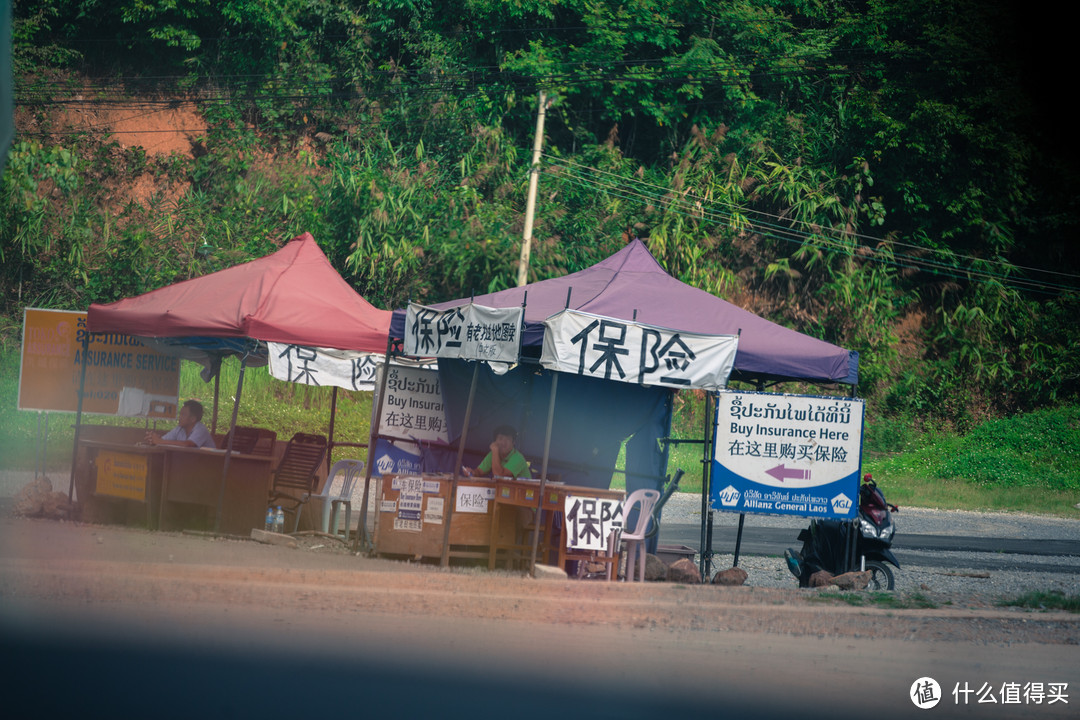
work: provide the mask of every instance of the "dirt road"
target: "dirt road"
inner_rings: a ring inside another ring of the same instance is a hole
[[[299,549],[132,529],[2,517],[0,521],[0,631],[4,639],[4,684],[19,709],[43,718],[76,711],[80,716],[241,717],[258,715],[318,717],[341,710],[373,716],[494,717],[629,717],[684,716],[823,717],[872,708],[875,716],[904,717],[922,713],[908,697],[913,682],[924,675],[936,678],[944,696],[934,713],[992,717],[1073,717],[1080,698],[1080,616],[989,607],[979,598],[954,597],[934,608],[854,607],[809,591],[541,580],[471,569],[448,570],[351,556],[333,540],[307,539]],[[951,693],[956,686],[1004,688],[1029,683],[1067,683],[1070,703],[1045,704],[958,704]]]

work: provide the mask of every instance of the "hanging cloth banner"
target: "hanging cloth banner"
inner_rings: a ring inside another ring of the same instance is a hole
[[[680,389],[696,389],[717,390],[725,387],[732,370],[739,337],[731,335],[704,335],[684,332],[565,309],[544,321],[545,329],[541,362],[546,369],[611,380]]]
[[[517,363],[524,312],[523,307],[493,308],[472,304],[441,310],[410,303],[407,309],[404,354],[419,357],[432,357]]]
[[[371,391],[375,389],[375,366],[382,361],[383,356],[378,354],[268,342],[270,376],[283,381],[318,386],[336,386],[346,390]]]

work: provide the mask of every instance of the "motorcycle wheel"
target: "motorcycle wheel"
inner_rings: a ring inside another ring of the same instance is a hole
[[[890,568],[882,562],[874,560],[868,560],[865,564],[866,570],[870,571],[871,573],[868,589],[876,591],[885,590],[894,590],[894,577]]]

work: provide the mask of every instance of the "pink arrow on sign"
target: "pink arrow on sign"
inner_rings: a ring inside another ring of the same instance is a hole
[[[798,479],[809,480],[811,476],[811,472],[809,469],[805,470],[792,468],[787,468],[783,463],[773,468],[764,471],[781,482],[787,479]]]

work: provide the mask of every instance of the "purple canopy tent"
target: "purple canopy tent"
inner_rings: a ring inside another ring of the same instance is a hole
[[[740,334],[739,346],[731,379],[745,381],[796,380],[854,385],[857,381],[858,354],[776,324],[706,292],[688,285],[669,275],[652,256],[642,241],[636,239],[621,250],[589,268],[565,276],[475,297],[474,303],[491,307],[518,307],[527,298],[522,346],[524,355],[538,355],[542,344],[544,320],[567,307],[602,316],[707,335]],[[404,335],[405,311],[396,310],[391,325],[391,335],[400,338]],[[431,305],[437,310],[457,306],[467,301],[463,299]]]
[[[567,308],[611,318],[706,335],[740,335],[731,379],[759,384],[784,380],[855,385],[857,381],[858,354],[771,322],[668,275],[640,240],[636,240],[597,264],[576,273],[472,298],[476,304],[492,307],[525,306],[525,323],[522,335],[522,358],[540,358],[545,319]],[[652,486],[666,474],[667,450],[657,448],[657,438],[670,434],[670,390],[568,377],[574,384],[560,396],[554,445],[564,458],[591,456],[596,466],[614,460],[623,439],[633,434],[626,447],[627,491],[646,478],[644,486]],[[458,389],[468,385],[464,363],[439,361],[452,439],[463,434],[482,437],[500,422],[515,422],[524,439],[522,450],[538,452],[539,422],[549,379],[532,368],[520,368],[500,377],[486,372],[470,428],[460,427],[467,396]],[[392,338],[405,337],[405,310],[395,310],[390,329]],[[594,485],[598,479],[564,469],[564,478],[577,484]],[[707,541],[705,524],[708,488],[703,487],[703,551]],[[456,307],[469,302],[467,298],[431,305],[437,309]],[[667,395],[667,403],[659,402],[657,393]],[[647,469],[631,474],[630,467]],[[513,416],[509,408],[521,407]]]

